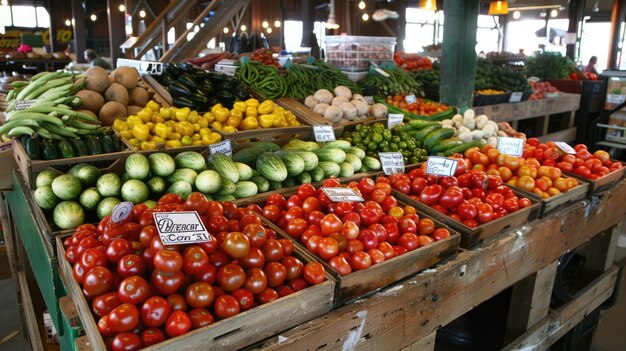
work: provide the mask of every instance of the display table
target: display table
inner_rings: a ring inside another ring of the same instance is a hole
[[[284,350],[351,349],[392,350],[399,349],[424,350],[433,349],[437,329],[507,288],[514,286],[507,338],[511,342],[507,349],[541,350],[546,349],[610,296],[616,281],[617,270],[611,267],[613,250],[617,235],[613,228],[622,221],[626,212],[626,180],[622,180],[614,187],[602,193],[560,209],[548,216],[498,235],[491,241],[469,251],[462,251],[453,259],[382,290],[336,309],[323,316],[276,335],[250,348]],[[7,241],[15,251],[25,250],[26,254],[23,264],[31,266],[39,288],[61,336],[61,346],[63,350],[88,348],[86,336],[78,337],[82,329],[71,322],[76,316],[66,316],[60,311],[58,299],[67,294],[58,274],[58,262],[48,241],[32,213],[30,196],[20,175],[15,173],[13,191],[8,194],[9,215],[14,225],[6,234],[14,239]],[[586,288],[579,292],[575,299],[556,310],[550,310],[549,304],[556,267],[556,260],[565,253],[578,248],[589,241],[587,250],[593,254],[586,266],[593,276]]]

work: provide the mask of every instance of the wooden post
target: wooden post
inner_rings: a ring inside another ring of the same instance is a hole
[[[444,2],[444,11],[445,15],[444,26],[444,40],[442,49],[440,94],[442,103],[457,106],[471,106],[473,98],[476,60],[476,54],[475,50],[476,40],[477,20],[479,9],[479,0],[452,0]]]
[[[71,0],[72,15],[74,23],[73,28],[74,34],[74,47],[76,55],[76,59],[78,63],[86,63],[84,56],[84,52],[86,48],[85,26],[84,22],[85,20],[84,11],[82,5],[82,1],[78,0]]]
[[[581,28],[578,24],[583,20],[586,3],[586,0],[575,0],[570,2],[568,16],[569,20],[568,31],[570,33],[574,33],[578,36],[579,31]],[[576,60],[578,53],[577,46],[579,42],[580,38],[577,38],[576,44],[566,44],[566,56],[570,57],[572,60]]]
[[[112,68],[115,68],[117,60],[120,56],[120,47],[125,39],[125,25],[124,21],[125,13],[120,11],[118,7],[122,2],[118,0],[107,0],[107,12],[109,32],[110,55],[111,57]]]
[[[591,239],[586,249],[585,270],[588,273],[595,275],[602,273],[609,269],[613,263],[615,251],[617,244],[617,240],[619,236],[619,230],[621,227],[621,222],[612,228],[605,231]]]
[[[511,342],[548,315],[558,259],[544,268],[515,284],[513,288],[505,338],[505,344]]]
[[[620,37],[621,39],[621,23],[624,19],[626,15],[626,5],[624,0],[614,0],[611,15],[611,31],[609,53],[607,65],[607,69],[617,69],[620,62],[618,62],[618,53],[623,53],[622,49],[620,48],[621,44]]]

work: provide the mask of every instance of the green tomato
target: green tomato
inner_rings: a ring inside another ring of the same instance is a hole
[[[407,145],[408,146],[406,141],[402,141],[398,143],[398,145],[399,149],[403,150],[407,149]]]
[[[372,135],[372,142],[379,143],[383,141],[383,138],[382,133],[375,133],[373,134]]]
[[[368,145],[368,150],[373,151],[377,151],[378,147],[378,144],[374,142],[370,142]]]
[[[392,137],[392,132],[389,130],[384,130],[382,134],[384,140],[386,141],[390,141]]]
[[[389,144],[389,149],[393,152],[395,152],[399,150],[398,144],[393,142]]]

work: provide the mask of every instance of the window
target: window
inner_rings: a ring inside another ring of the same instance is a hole
[[[12,26],[34,28],[50,28],[50,17],[47,11],[44,7],[22,6],[0,6],[0,23],[5,27]]]
[[[403,45],[406,52],[413,53],[421,52],[424,46],[440,43],[443,38],[443,11],[434,12],[429,10],[425,10],[416,8],[406,8],[406,15],[405,39]]]
[[[494,51],[495,52],[499,51],[499,21],[497,16],[483,15],[479,15],[477,21],[477,33],[476,37],[477,39],[476,52],[478,53],[482,51],[486,53]]]
[[[168,44],[174,44],[176,40],[175,29],[173,26],[172,28],[170,28],[167,34],[167,38]]]
[[[23,27],[37,27],[37,19],[35,7],[29,6],[11,6],[13,15],[14,23],[13,21],[14,26]]]
[[[11,10],[10,6],[0,6],[0,22],[4,27],[12,26]]]
[[[301,46],[303,25],[302,21],[295,21],[286,20],[284,23],[284,35],[285,49],[288,51],[294,52],[298,50]]]
[[[37,25],[37,27],[44,28],[49,28],[50,26],[50,17],[47,10],[43,7],[36,7]]]

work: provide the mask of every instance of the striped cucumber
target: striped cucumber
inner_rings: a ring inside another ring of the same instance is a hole
[[[426,135],[423,145],[425,148],[430,150],[437,142],[451,137],[454,135],[454,130],[447,128],[441,128],[443,129],[438,129],[431,132]]]
[[[417,119],[411,119],[408,124],[413,128],[413,129],[418,130],[435,125],[440,124],[440,122],[434,121],[425,120]]]
[[[434,153],[443,152],[453,147],[459,146],[464,144],[464,142],[458,139],[452,138],[447,138],[449,139],[442,140],[434,144],[430,151]]]
[[[423,142],[428,134],[435,130],[442,129],[442,127],[440,123],[433,125],[424,128],[415,133],[415,137],[417,140]]]
[[[444,156],[450,156],[455,153],[462,153],[469,149],[473,147],[482,147],[483,145],[483,141],[481,140],[474,140],[467,143],[465,143],[462,145],[457,146],[444,151]]]

